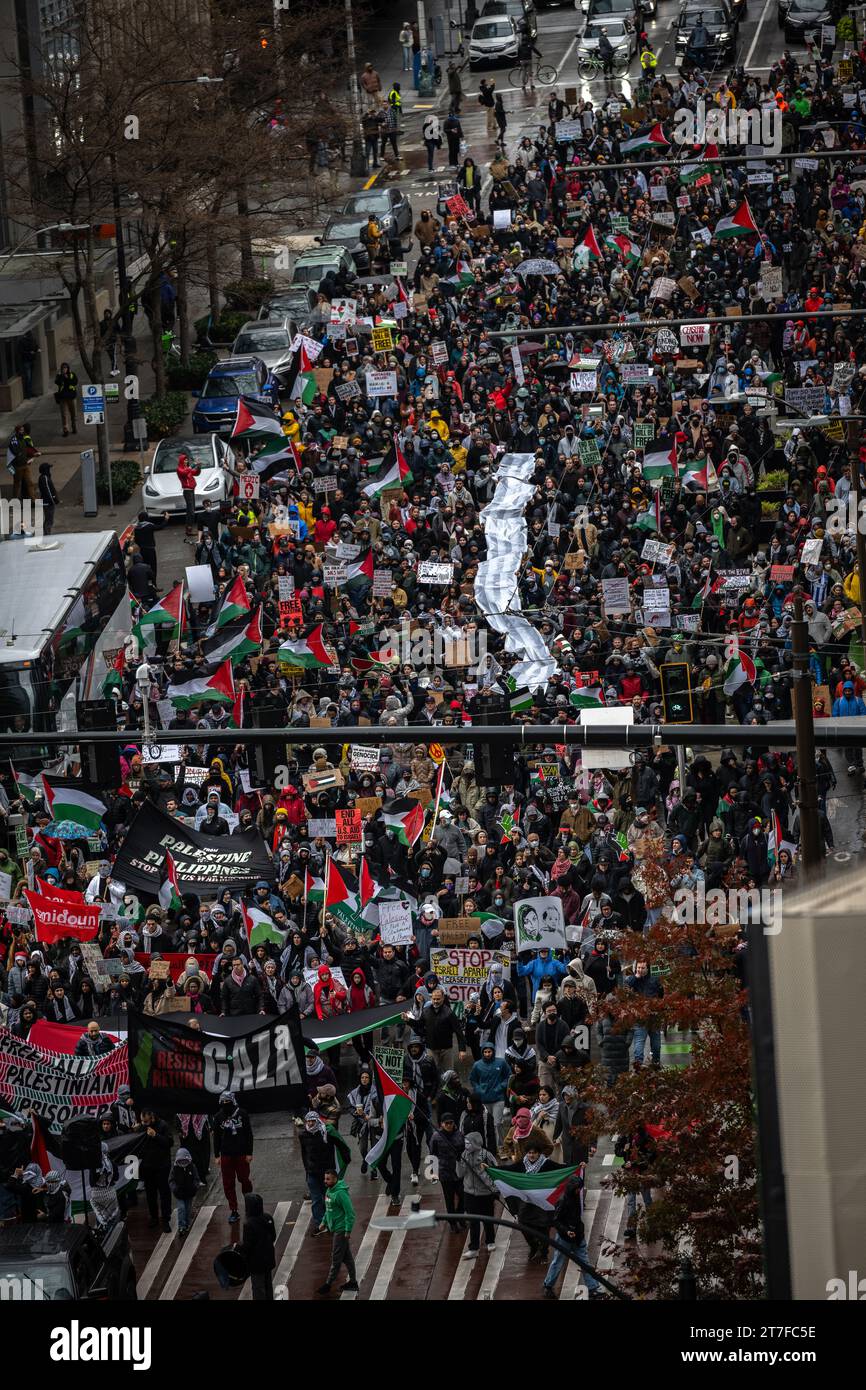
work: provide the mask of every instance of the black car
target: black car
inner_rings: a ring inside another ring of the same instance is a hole
[[[292,318],[301,330],[310,322],[310,317],[317,305],[317,294],[307,286],[296,286],[290,289],[277,290],[272,297],[261,306],[258,315],[259,319],[273,319]]]
[[[781,0],[779,7],[779,23],[784,29],[784,37],[786,41],[804,41],[806,34],[815,33],[817,43],[820,47],[820,27],[825,24],[830,25],[835,23],[833,8],[820,0],[786,0]],[[782,7],[785,3],[784,13]]]
[[[14,1301],[93,1300],[135,1301],[136,1297],[136,1276],[125,1222],[119,1221],[103,1234],[83,1225],[38,1222],[14,1224],[0,1228],[0,1286],[4,1298]]]
[[[677,57],[702,61],[712,68],[734,57],[737,49],[738,33],[738,23],[727,7],[716,0],[711,4],[702,4],[697,0],[690,0],[682,6],[677,20],[675,46]],[[695,46],[693,40],[701,25],[706,32],[706,47],[702,50]]]
[[[493,18],[499,16],[506,16],[513,19],[519,30],[522,28],[532,40],[536,40],[538,34],[537,17],[534,5],[530,0],[487,0],[481,11],[481,18]]]
[[[328,222],[319,240],[324,245],[340,244],[352,255],[358,274],[368,274],[370,269],[370,260],[368,248],[361,239],[361,229],[367,225],[367,217],[334,215]]]

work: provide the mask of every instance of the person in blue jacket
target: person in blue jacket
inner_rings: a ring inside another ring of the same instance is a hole
[[[469,1076],[470,1085],[482,1103],[486,1112],[492,1117],[498,1143],[502,1142],[504,1109],[507,1086],[511,1073],[509,1066],[504,1059],[495,1057],[495,1048],[492,1041],[482,1043],[481,1057],[472,1067]]]
[[[549,948],[543,947],[533,954],[532,959],[525,962],[518,962],[517,969],[518,976],[530,978],[533,998],[541,985],[542,979],[546,976],[551,976],[555,985],[568,972],[565,963],[553,956]]]
[[[832,713],[833,717],[851,717],[859,715],[866,715],[866,704],[861,697],[856,695],[853,682],[845,681],[842,688],[842,695],[833,702]],[[847,747],[846,752],[848,764],[848,775],[853,775],[864,770],[863,755],[862,747]]]

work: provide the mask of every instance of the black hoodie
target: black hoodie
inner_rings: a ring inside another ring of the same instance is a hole
[[[246,1260],[250,1274],[260,1274],[272,1271],[276,1265],[275,1248],[276,1234],[273,1218],[264,1212],[262,1199],[257,1193],[249,1193],[244,1196],[245,1210],[245,1218],[242,1238],[239,1248]]]

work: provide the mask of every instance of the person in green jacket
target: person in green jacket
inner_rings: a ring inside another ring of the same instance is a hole
[[[345,1265],[349,1280],[341,1287],[341,1291],[358,1291],[354,1261],[350,1248],[350,1237],[355,1221],[355,1212],[347,1186],[335,1170],[325,1170],[324,1181],[326,1190],[324,1219],[320,1229],[329,1231],[332,1237],[331,1263],[325,1282],[317,1291],[321,1295],[329,1294],[341,1266]]]

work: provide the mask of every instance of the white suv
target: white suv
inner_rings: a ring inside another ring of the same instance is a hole
[[[519,40],[517,29],[513,19],[507,16],[498,15],[479,19],[473,27],[469,43],[469,67],[473,70],[485,64],[516,63],[518,54]]]

